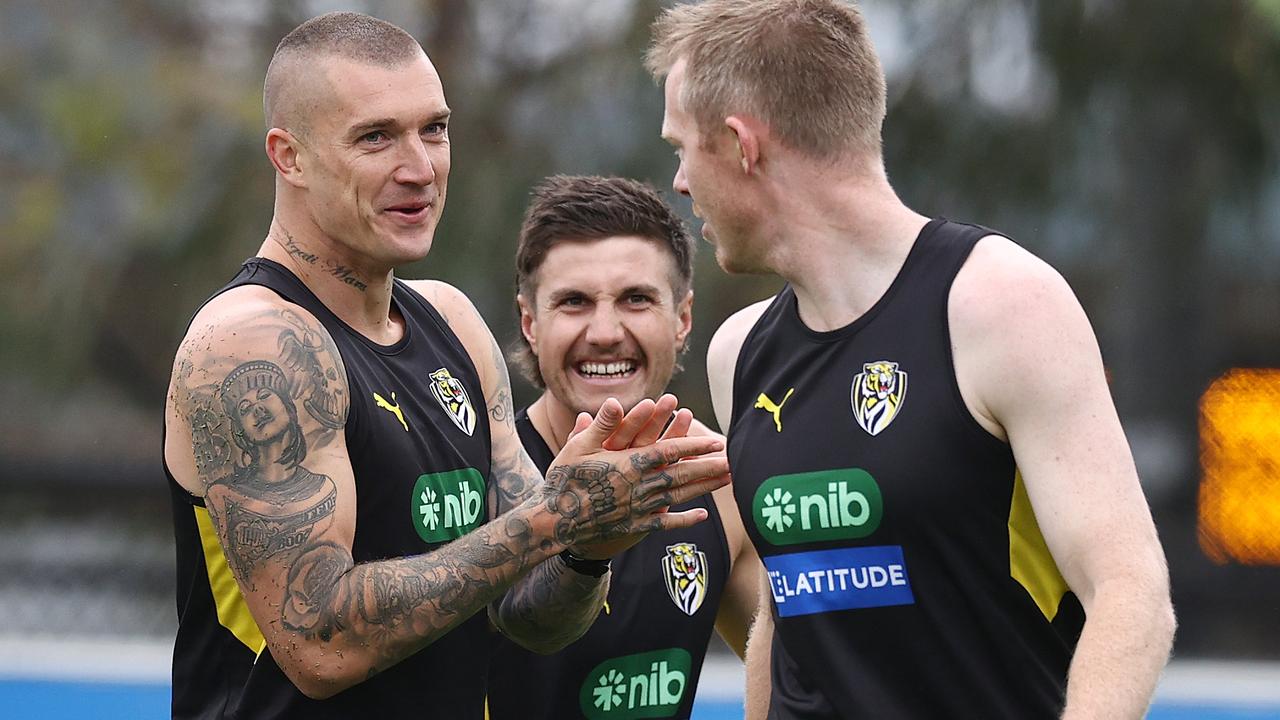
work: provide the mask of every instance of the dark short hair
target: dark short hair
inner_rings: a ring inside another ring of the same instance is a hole
[[[268,69],[264,85],[264,113],[269,128],[282,99],[289,94],[295,61],[309,63],[321,57],[335,57],[385,67],[394,67],[413,60],[422,50],[421,46],[408,32],[389,22],[357,12],[331,12],[307,20],[286,35],[277,46]]]
[[[619,177],[579,176],[556,175],[545,179],[533,189],[520,231],[516,254],[516,291],[532,301],[537,289],[536,275],[551,248],[562,242],[591,242],[619,236],[636,236],[651,240],[671,252],[675,272],[671,279],[674,302],[681,300],[691,287],[695,244],[685,224],[651,184]],[[518,339],[510,349],[512,358],[526,379],[539,388],[545,387],[534,354],[521,332]]]

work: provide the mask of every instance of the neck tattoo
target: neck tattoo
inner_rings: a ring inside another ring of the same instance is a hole
[[[368,284],[361,280],[353,269],[324,258],[306,249],[286,230],[281,229],[284,235],[283,240],[274,233],[269,233],[269,237],[292,257],[305,264],[319,269],[323,272],[334,277],[344,284],[354,288],[361,292],[366,292]]]

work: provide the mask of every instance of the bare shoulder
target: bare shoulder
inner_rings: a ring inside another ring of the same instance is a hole
[[[229,290],[208,303],[196,316],[176,352],[166,403],[166,461],[179,484],[200,497],[234,471],[244,440],[245,408],[276,402],[293,409],[288,423],[297,426],[316,449],[333,443],[338,430],[345,426],[349,403],[345,366],[331,336],[313,315],[264,287],[248,286]]]
[[[955,279],[950,293],[949,314],[954,329],[1008,327],[1009,321],[1030,326],[1034,319],[1046,319],[1059,314],[1071,315],[1080,312],[1080,305],[1065,279],[1050,265],[1022,247],[1004,237],[992,235],[979,241]]]
[[[457,321],[465,323],[471,316],[479,316],[474,305],[466,295],[456,287],[446,282],[432,279],[420,279],[418,280],[404,280],[405,284],[423,297],[444,316],[451,326]]]
[[[708,367],[710,372],[714,364],[716,370],[729,372],[731,376],[739,352],[746,337],[764,312],[773,301],[771,297],[752,304],[730,315],[719,327],[711,339],[708,349]]]
[[[956,374],[963,398],[978,421],[1000,439],[1008,437],[1005,428],[1014,408],[1022,407],[1054,384],[1074,383],[1101,375],[1101,361],[1094,333],[1079,301],[1062,275],[1044,261],[1006,238],[990,235],[979,242],[954,281],[949,298],[948,315]]]
[[[441,315],[461,340],[478,362],[485,357],[492,339],[492,334],[482,317],[468,296],[459,289],[447,282],[436,280],[414,280],[405,282],[412,289],[424,297]]]
[[[747,335],[773,300],[769,298],[749,305],[729,316],[716,331],[709,344],[706,358],[708,382],[714,410],[720,429],[727,432],[731,412],[734,378],[737,359]]]

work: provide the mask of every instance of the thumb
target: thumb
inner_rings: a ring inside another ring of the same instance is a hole
[[[605,440],[611,436],[621,422],[624,414],[621,404],[615,399],[611,397],[604,402],[589,425],[571,437],[570,442],[576,446],[579,451],[601,449]],[[575,430],[582,423],[580,418]]]

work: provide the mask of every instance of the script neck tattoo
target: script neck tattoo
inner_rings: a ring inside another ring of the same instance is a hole
[[[369,285],[361,279],[354,269],[321,257],[303,246],[286,230],[282,229],[283,239],[273,232],[268,235],[273,240],[292,257],[303,264],[314,268],[337,279],[344,284],[364,293]]]

